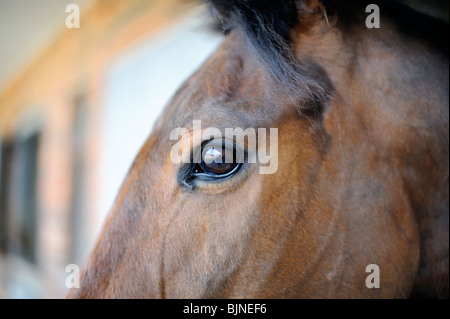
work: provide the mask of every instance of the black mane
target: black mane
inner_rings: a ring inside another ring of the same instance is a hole
[[[224,32],[234,29],[241,29],[250,47],[260,62],[264,64],[273,77],[291,94],[296,93],[297,100],[304,105],[316,107],[326,100],[325,89],[313,79],[307,76],[307,66],[300,63],[294,57],[293,47],[290,36],[292,28],[298,23],[298,14],[297,1],[293,0],[207,0],[222,26]],[[321,1],[327,4],[333,0]]]
[[[302,109],[316,114],[329,98],[329,87],[309,76],[311,69],[308,61],[298,61],[294,56],[291,32],[294,26],[299,23],[299,5],[303,0],[206,0],[213,12],[217,16],[223,30],[226,33],[233,29],[241,30],[249,46],[255,55],[277,82],[281,84],[288,94],[293,97]],[[390,0],[376,0],[382,7],[382,14],[396,23],[399,27],[399,31],[416,38],[420,38],[448,56],[448,22],[442,21],[414,10],[406,6],[402,1]],[[364,7],[374,1],[364,0],[319,0],[328,17],[337,14],[339,18],[339,26],[352,34],[351,27],[364,25],[366,15]]]

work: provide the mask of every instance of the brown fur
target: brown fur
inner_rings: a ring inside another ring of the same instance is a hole
[[[296,58],[310,66],[311,74],[331,94],[322,113],[311,116],[299,116],[296,105],[256,60],[239,30],[232,31],[221,47],[178,91],[165,109],[147,142],[140,152],[123,185],[100,238],[81,274],[81,288],[68,290],[68,298],[405,298],[415,294],[448,297],[448,201],[449,197],[448,136],[448,57],[429,43],[413,36],[402,34],[394,20],[382,18],[382,29],[367,29],[362,25],[343,25],[338,12],[325,18],[319,1],[307,1],[310,11],[299,11],[300,22],[293,31]],[[279,169],[275,175],[259,175],[256,164],[247,165],[244,173],[217,186],[187,191],[177,183],[177,166],[170,161],[169,153],[174,141],[169,140],[170,131],[176,127],[191,127],[193,119],[202,119],[202,127],[277,127],[279,131]],[[366,265],[375,263],[380,267],[381,289],[369,289],[365,287]]]

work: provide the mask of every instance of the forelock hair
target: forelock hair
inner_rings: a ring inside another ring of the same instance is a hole
[[[297,1],[291,0],[206,0],[217,18],[224,32],[228,32],[233,29],[241,30],[252,52],[270,74],[285,90],[288,95],[294,99],[301,110],[317,112],[317,108],[327,100],[327,90],[313,78],[309,74],[309,67],[296,59],[294,53],[294,48],[291,36],[292,29],[299,23]],[[330,0],[324,2],[328,5]]]

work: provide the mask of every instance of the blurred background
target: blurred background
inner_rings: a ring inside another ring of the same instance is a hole
[[[71,264],[83,265],[91,249],[123,179],[133,159],[151,131],[153,123],[170,97],[181,83],[201,65],[223,40],[223,36],[215,31],[207,8],[199,2],[179,0],[0,0],[0,298],[62,298],[66,290],[66,265]],[[65,12],[68,4],[77,4],[80,9],[80,28],[66,28],[66,18],[73,12]]]

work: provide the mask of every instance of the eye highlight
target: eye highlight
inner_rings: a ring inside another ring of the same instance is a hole
[[[234,163],[234,151],[228,151],[225,147],[217,148],[217,146],[205,146],[202,151],[201,164],[201,168],[206,172],[212,174],[219,175],[223,175],[228,173],[232,171],[238,163]],[[226,161],[227,156],[231,156],[231,160]],[[227,151],[231,153],[230,155]]]

